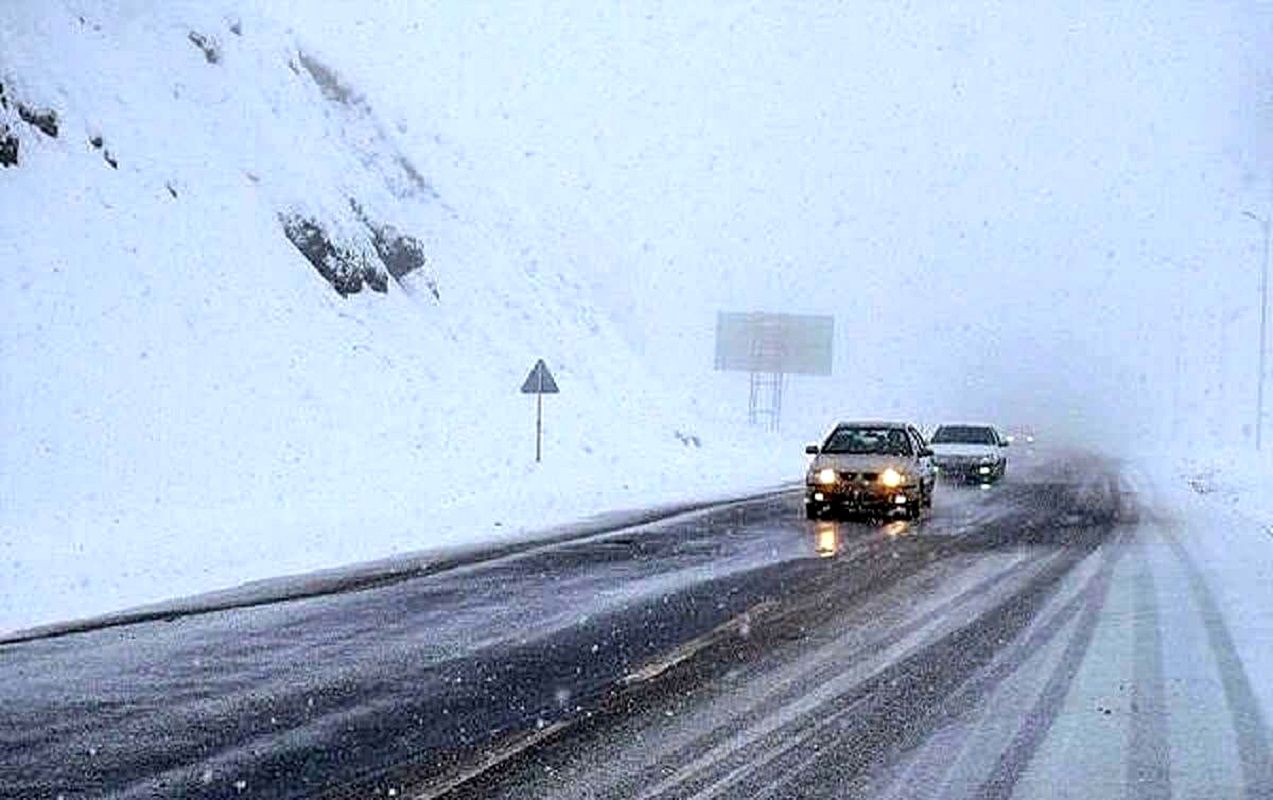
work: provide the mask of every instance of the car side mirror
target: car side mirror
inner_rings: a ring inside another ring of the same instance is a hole
[[[1006,440],[1002,440],[1000,443],[1000,447],[1001,447],[1005,448],[1010,446],[1010,441]]]
[[[805,448],[805,453],[809,455],[818,455],[820,451],[819,445],[815,444],[808,444]]]
[[[920,457],[931,457],[934,455],[934,451],[930,448],[926,447],[920,450]]]

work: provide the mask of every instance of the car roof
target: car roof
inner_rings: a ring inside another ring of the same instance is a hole
[[[903,429],[909,427],[913,427],[910,423],[897,421],[863,420],[859,421],[843,421],[839,422],[835,425],[835,429],[863,427],[892,428]]]
[[[981,428],[997,430],[997,428],[994,424],[982,423],[951,422],[938,424],[937,429],[946,428]]]

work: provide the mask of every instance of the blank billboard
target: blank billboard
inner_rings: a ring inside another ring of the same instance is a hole
[[[822,315],[775,314],[762,312],[744,313],[718,312],[715,358],[715,370],[820,375],[830,375],[832,371],[834,317]]]

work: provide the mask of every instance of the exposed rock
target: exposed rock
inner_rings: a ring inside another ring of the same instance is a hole
[[[0,124],[0,166],[7,167],[18,165],[19,142],[16,136],[10,130],[7,125]]]
[[[373,290],[382,293],[387,293],[388,289],[388,276],[382,271],[372,267],[364,261],[364,269],[363,276],[367,286]]]
[[[104,141],[102,136],[98,135],[93,135],[89,140],[90,145],[95,149],[101,149],[103,145]]]
[[[235,36],[242,36],[242,26],[241,21],[237,19],[232,19],[229,24],[229,29]]]
[[[412,236],[400,234],[391,225],[373,229],[372,242],[377,254],[385,265],[390,275],[400,283],[403,277],[424,267],[428,264],[423,245],[419,240]],[[435,299],[440,299],[440,293],[436,279],[427,273],[423,280]]]
[[[298,57],[301,65],[308,72],[327,99],[345,105],[361,103],[361,99],[352,88],[345,84],[333,70],[314,58],[303,52],[299,52]]]
[[[317,221],[294,214],[281,214],[280,219],[286,236],[324,279],[343,297],[360,292],[365,285],[375,291],[388,292],[388,274],[374,266],[363,252],[334,243],[324,228]]]
[[[355,214],[371,234],[371,241],[376,254],[392,277],[401,284],[402,277],[425,267],[428,263],[423,243],[415,237],[400,233],[393,225],[379,224],[369,218],[362,206],[355,200],[350,198],[350,205]],[[431,276],[425,276],[425,283],[436,299],[440,299],[440,293],[435,279]]]
[[[114,169],[118,169],[118,159],[112,154],[110,150],[105,150],[103,153],[103,157],[106,163]]]
[[[679,430],[675,430],[674,435],[682,444],[688,447],[700,448],[702,444],[700,437],[691,433],[685,433]]]
[[[172,182],[165,182],[165,187],[171,196],[175,199],[179,196]]]
[[[220,53],[219,48],[215,40],[196,31],[190,31],[188,34],[188,40],[202,51],[207,62],[214,65],[220,61]]]
[[[5,93],[5,88],[3,83],[0,83],[0,109],[7,109],[9,105],[7,97]]]
[[[18,114],[21,119],[37,128],[47,136],[55,139],[58,135],[58,117],[56,111],[49,109],[36,109],[21,103],[17,103]]]
[[[400,279],[411,272],[421,268],[426,262],[422,243],[416,238],[406,235],[399,234],[392,225],[373,229],[374,232],[372,242],[377,254],[384,263],[390,275],[396,279]]]

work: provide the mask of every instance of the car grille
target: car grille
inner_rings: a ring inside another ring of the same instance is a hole
[[[877,480],[879,473],[875,472],[852,472],[847,471],[839,473],[840,480],[846,483],[871,483]]]

